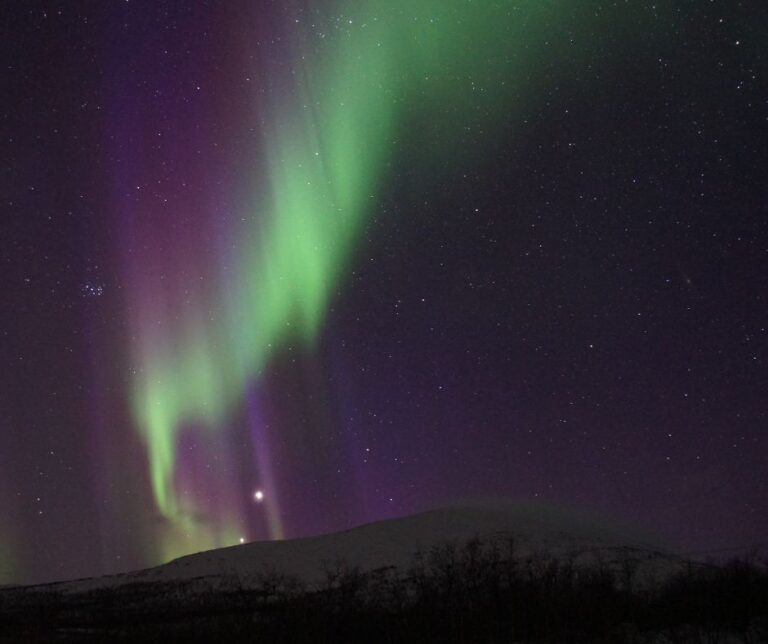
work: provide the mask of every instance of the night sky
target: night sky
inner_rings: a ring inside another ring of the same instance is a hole
[[[0,580],[30,582],[115,572],[155,564],[189,552],[260,539],[305,536],[417,511],[461,497],[506,496],[577,506],[638,523],[688,553],[768,541],[768,88],[768,6],[757,0],[284,0],[7,2],[2,11],[0,150]]]

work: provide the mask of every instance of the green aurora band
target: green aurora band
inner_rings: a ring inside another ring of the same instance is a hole
[[[132,412],[147,448],[152,489],[156,505],[176,533],[165,538],[163,558],[235,541],[242,532],[241,518],[233,511],[217,532],[184,539],[194,528],[191,517],[198,510],[194,501],[180,494],[174,479],[181,427],[221,432],[269,361],[290,342],[312,347],[360,234],[394,163],[407,146],[408,171],[426,179],[455,166],[467,153],[461,136],[468,124],[484,133],[473,137],[480,145],[493,143],[494,127],[521,119],[555,74],[566,79],[591,54],[587,41],[599,32],[602,20],[633,20],[621,14],[601,15],[595,3],[576,0],[357,0],[336,9],[324,24],[292,26],[294,70],[290,86],[269,106],[265,139],[266,176],[247,176],[250,168],[241,168],[248,184],[261,186],[251,198],[253,213],[236,213],[238,247],[233,269],[215,293],[202,293],[191,284],[199,314],[180,316],[161,326],[144,323],[137,330],[136,377],[132,387]],[[269,522],[273,539],[282,537],[279,511],[273,498]]]

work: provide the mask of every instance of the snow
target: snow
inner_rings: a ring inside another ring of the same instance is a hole
[[[460,545],[476,538],[485,543],[497,542],[504,547],[514,538],[516,557],[524,557],[542,553],[559,558],[572,558],[576,563],[591,564],[598,560],[616,565],[629,555],[640,562],[640,576],[655,577],[679,570],[684,561],[672,553],[647,542],[634,530],[588,514],[543,504],[494,500],[484,500],[463,503],[407,517],[367,524],[342,532],[294,540],[255,542],[188,555],[157,567],[130,573],[48,585],[53,590],[76,593],[94,589],[139,582],[175,582],[206,579],[214,586],[237,579],[243,585],[256,584],[260,574],[271,571],[297,577],[311,588],[324,580],[328,569],[341,562],[346,566],[366,572],[393,566],[403,570],[410,564],[415,553],[448,543]]]

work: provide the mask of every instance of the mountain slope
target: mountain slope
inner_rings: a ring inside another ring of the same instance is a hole
[[[131,573],[44,585],[59,592],[77,593],[99,588],[125,584],[155,582],[172,583],[195,579],[207,579],[213,584],[254,585],[260,575],[270,572],[295,577],[310,588],[321,583],[329,569],[340,563],[349,568],[357,568],[363,573],[386,567],[395,567],[404,572],[416,554],[449,543],[461,546],[475,538],[487,545],[495,544],[507,551],[513,542],[515,556],[525,558],[535,554],[589,564],[598,560],[617,563],[629,556],[636,560],[643,576],[679,570],[682,560],[670,552],[649,543],[630,529],[590,515],[543,504],[491,500],[470,502],[434,510],[407,517],[367,524],[342,532],[295,540],[256,542],[193,554],[156,567]]]
[[[744,561],[718,566],[695,563],[649,544],[637,531],[585,514],[539,504],[485,501],[461,504],[411,516],[364,525],[343,532],[280,542],[261,542],[198,553],[153,568],[120,575],[0,590],[0,641],[206,641],[335,642],[541,642],[564,641],[614,642],[723,641],[768,641],[768,570]]]

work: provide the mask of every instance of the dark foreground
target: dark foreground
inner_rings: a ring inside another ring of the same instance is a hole
[[[73,594],[55,590],[56,586],[21,588],[0,591],[0,642],[94,641],[188,642],[203,641],[234,642],[437,642],[660,643],[756,644],[768,642],[768,561],[737,559],[723,565],[689,563],[651,576],[642,574],[630,550],[610,562],[599,558],[588,566],[544,555],[522,559],[472,542],[461,548],[446,546],[416,556],[407,571],[384,569],[364,575],[338,564],[328,567],[325,581],[311,591],[297,581],[267,571],[253,579],[211,578],[175,583],[137,583]]]

